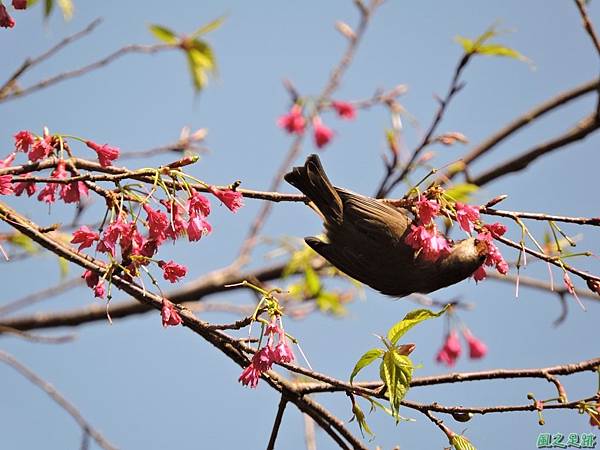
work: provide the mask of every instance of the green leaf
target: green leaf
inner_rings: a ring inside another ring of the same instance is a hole
[[[416,325],[425,320],[440,316],[447,310],[448,306],[446,306],[440,311],[436,313],[426,309],[420,309],[409,312],[404,318],[389,329],[387,336],[389,340],[394,346],[402,336],[409,330]]]
[[[353,401],[352,411],[354,415],[350,421],[352,421],[355,417],[358,423],[361,433],[364,439],[364,432],[371,436],[374,436],[374,434],[368,425],[366,421],[364,413],[356,401]]]
[[[195,38],[215,30],[219,28],[225,20],[227,16],[222,16],[202,26],[195,31],[191,36]]]
[[[306,286],[308,293],[311,297],[317,295],[321,289],[321,283],[319,277],[311,266],[307,265],[305,268],[305,278]]]
[[[207,70],[212,71],[216,71],[216,60],[213,53],[212,49],[206,42],[195,39],[191,43],[193,47],[189,50],[198,65],[203,66]]]
[[[188,61],[188,66],[191,75],[194,88],[196,91],[200,91],[206,85],[207,81],[207,76],[203,67],[197,64],[190,51],[186,53]]]
[[[45,0],[44,9],[44,18],[48,18],[52,11],[54,6],[54,4],[53,0]]]
[[[27,0],[27,8],[29,8],[33,6],[38,3],[39,0]]]
[[[60,274],[61,279],[63,279],[68,275],[69,271],[69,264],[67,260],[64,258],[60,257],[58,258]]]
[[[474,42],[471,39],[460,36],[455,36],[455,41],[461,45],[465,53],[468,54],[473,53],[474,46]]]
[[[468,183],[461,183],[457,184],[445,191],[445,194],[453,200],[465,203],[469,203],[472,194],[478,191],[479,187],[476,185]]]
[[[380,377],[386,388],[386,395],[389,400],[391,409],[397,421],[399,421],[399,410],[401,403],[409,388],[412,377],[413,367],[412,361],[405,355],[398,354],[394,348],[384,353],[382,364],[380,366]]]
[[[22,249],[30,254],[37,253],[38,249],[34,244],[32,239],[22,233],[18,233],[11,236],[8,241],[11,244]]]
[[[383,356],[384,352],[382,349],[374,348],[364,353],[360,358],[352,371],[350,378],[350,383],[352,383],[356,375],[365,367],[366,367],[372,363],[377,359]]]
[[[178,43],[179,39],[173,31],[166,27],[159,25],[153,24],[149,26],[150,32],[160,41],[164,42],[170,45],[174,45]]]
[[[477,48],[476,52],[483,55],[508,57],[522,61],[530,61],[526,57],[516,50],[499,44],[486,44],[488,45],[483,45]]]
[[[346,308],[344,307],[339,294],[335,292],[321,290],[315,300],[316,304],[320,311],[326,313],[330,313],[336,316],[344,316],[347,312]]]
[[[519,52],[513,49],[497,43],[485,43],[490,39],[497,36],[502,33],[497,29],[497,24],[494,24],[490,27],[474,41],[471,39],[461,36],[456,36],[455,41],[461,45],[466,55],[467,54],[479,54],[483,55],[508,57],[523,61],[530,63],[530,60]]]
[[[476,449],[473,445],[466,437],[459,435],[454,435],[451,440],[450,442],[453,447],[457,450],[476,450]]]
[[[73,17],[74,7],[72,0],[58,0],[58,5],[62,12],[64,20],[69,20]]]

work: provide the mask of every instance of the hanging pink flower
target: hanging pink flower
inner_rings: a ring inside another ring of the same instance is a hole
[[[80,251],[84,249],[92,246],[95,241],[99,240],[99,234],[88,227],[84,225],[79,228],[78,230],[73,233],[73,237],[70,242],[73,244],[80,244],[78,250]]]
[[[405,239],[405,243],[414,249],[421,252],[420,255],[426,260],[431,261],[435,261],[441,257],[446,256],[450,251],[450,247],[447,241],[442,235],[438,234],[436,226],[428,227],[422,225],[416,226],[411,224],[411,231]]]
[[[15,149],[18,151],[22,151],[27,153],[29,151],[30,147],[35,141],[34,136],[28,131],[22,130],[24,131],[20,131],[14,135],[15,145]]]
[[[104,167],[111,166],[114,160],[118,159],[121,150],[117,147],[110,146],[107,144],[101,145],[89,140],[85,142],[87,146],[96,152],[100,165]]]
[[[179,281],[179,279],[185,276],[187,272],[187,268],[185,266],[178,264],[171,260],[170,262],[161,261],[158,263],[159,267],[163,270],[163,275],[164,279],[169,281],[172,283]]]
[[[453,330],[448,333],[443,346],[437,354],[436,359],[438,362],[443,363],[450,367],[453,366],[460,355],[461,349],[460,341],[456,332]]]
[[[54,148],[52,144],[52,136],[47,136],[42,139],[36,140],[31,147],[28,156],[29,160],[33,162],[43,159],[47,157],[54,152]]]
[[[36,191],[36,184],[32,181],[21,181],[14,184],[14,191],[16,196],[21,196],[25,191],[30,198]],[[23,178],[30,178],[30,175],[24,175]]]
[[[302,114],[302,108],[298,104],[294,104],[291,109],[289,113],[278,118],[277,123],[278,126],[284,129],[289,133],[297,134],[300,135],[305,131],[306,121]]]
[[[327,145],[332,139],[334,134],[332,130],[323,124],[319,116],[313,118],[313,125],[314,137],[315,145],[320,149]]]
[[[161,314],[162,322],[163,327],[171,326],[175,326],[181,324],[182,320],[177,310],[173,304],[168,299],[163,299],[162,304]]]
[[[478,208],[458,202],[457,201],[455,205],[456,213],[456,218],[461,228],[465,231],[469,233],[473,232],[473,224],[478,221],[480,217]]]
[[[191,216],[199,215],[208,216],[210,213],[210,202],[208,198],[196,191],[197,190],[192,189],[191,195],[189,199],[187,204],[188,210],[188,214]]]
[[[229,189],[222,190],[217,188],[213,186],[208,186],[209,191],[214,195],[229,209],[233,212],[235,212],[243,206],[244,206],[242,194],[236,191]]]
[[[440,210],[440,206],[438,202],[434,200],[429,200],[423,196],[420,196],[418,201],[415,203],[420,221],[424,224],[428,224],[438,215]]]
[[[12,175],[8,174],[9,175],[0,175],[0,194],[3,195],[10,195],[14,193],[14,188],[12,182]]]
[[[486,355],[488,350],[486,344],[482,341],[478,339],[467,329],[463,330],[463,335],[468,344],[469,348],[469,357],[472,359],[478,359],[482,358]]]
[[[351,103],[342,101],[333,101],[331,105],[336,111],[339,117],[346,120],[353,120],[356,116],[356,109]]]
[[[187,229],[187,233],[189,241],[192,242],[200,240],[204,236],[209,234],[212,230],[210,223],[205,220],[202,216],[198,215],[197,216],[191,217],[188,223]]]

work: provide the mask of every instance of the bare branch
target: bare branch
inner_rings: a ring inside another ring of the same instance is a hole
[[[276,439],[278,434],[284,412],[287,405],[287,401],[284,395],[282,395],[278,408],[275,420],[270,437],[267,447],[267,450],[275,450],[275,445]]]
[[[84,418],[74,405],[61,395],[59,391],[9,354],[0,349],[0,360],[13,368],[30,381],[44,391],[62,408],[74,419],[81,428],[85,434],[89,434],[100,447],[106,450],[116,450],[116,447],[107,441],[102,434],[98,431],[87,421]]]
[[[538,158],[553,151],[564,147],[572,143],[583,139],[600,127],[600,121],[595,112],[582,120],[574,127],[563,134],[555,138],[537,146],[517,157],[501,164],[475,177],[466,177],[470,183],[480,186],[512,172],[516,172],[524,169],[532,162]]]
[[[45,52],[34,58],[27,58],[21,65],[0,88],[0,102],[10,90],[14,89],[16,81],[26,72],[33,67],[38,64],[49,58],[68,45],[86,35],[91,33],[102,21],[99,17],[93,21],[85,28],[65,38]]]

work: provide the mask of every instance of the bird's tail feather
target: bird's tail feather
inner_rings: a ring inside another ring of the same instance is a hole
[[[287,173],[284,178],[286,181],[298,189],[312,201],[324,217],[327,222],[332,222],[340,225],[342,221],[342,201],[334,186],[330,182],[323,168],[319,158],[316,154],[312,154],[307,159],[303,166],[293,168],[291,172]]]

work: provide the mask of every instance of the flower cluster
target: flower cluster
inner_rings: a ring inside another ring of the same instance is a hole
[[[272,316],[270,323],[266,325],[265,334],[267,337],[267,344],[255,352],[250,363],[243,371],[239,378],[241,383],[252,388],[256,387],[262,373],[271,369],[273,363],[288,363],[294,361],[294,355],[288,343],[287,338],[281,324],[281,320],[280,316]],[[275,336],[277,336],[277,344],[275,344]]]
[[[509,266],[494,243],[492,238],[501,236],[507,231],[506,226],[505,225],[498,223],[484,225],[477,237],[480,241],[484,242],[487,247],[487,255],[484,264],[475,271],[473,275],[474,278],[477,282],[485,279],[486,275],[485,266],[495,267],[498,272],[504,275],[508,273]]]
[[[105,219],[97,232],[83,225],[73,233],[71,243],[77,245],[79,252],[94,247],[96,252],[107,254],[109,261],[103,274],[87,269],[81,276],[97,298],[105,298],[107,294],[105,283],[109,283],[114,273],[127,280],[140,276],[140,269],[153,263],[160,267],[164,279],[172,283],[177,282],[187,274],[187,268],[175,262],[153,259],[160,246],[167,241],[186,236],[190,242],[197,241],[211,232],[212,228],[207,219],[211,211],[210,200],[184,181],[181,171],[171,174],[169,166],[157,173],[157,177],[166,174],[183,187],[187,195],[184,199],[178,197],[165,185],[161,183],[167,199],[156,199],[156,187],[145,197],[140,197],[136,191],[121,191],[121,201],[111,195],[104,195],[108,209]],[[37,192],[36,183],[45,183],[37,196],[38,200],[52,205],[58,197],[66,203],[78,203],[89,194],[88,187],[97,188],[91,181],[82,181],[76,178],[79,174],[69,146],[65,138],[81,141],[96,154],[100,167],[110,167],[119,156],[120,150],[116,147],[70,136],[50,135],[46,129],[41,137],[23,129],[14,135],[15,150],[0,162],[0,169],[10,168],[18,153],[25,153],[32,164],[52,157],[50,181],[37,179],[26,173],[21,175],[19,181],[13,182],[13,174],[0,175],[0,195],[24,195],[33,196]],[[204,184],[205,189],[217,198],[234,213],[243,206],[242,194],[232,189],[222,189]],[[162,311],[163,325],[177,325],[181,320],[170,302],[164,301]],[[140,205],[137,213],[134,205]],[[65,153],[70,159],[64,159]]]
[[[485,266],[494,266],[499,273],[504,274],[508,273],[508,265],[493,240],[506,232],[506,227],[500,223],[488,224],[482,224],[480,218],[480,207],[465,204],[457,201],[452,204],[442,199],[442,204],[436,199],[429,199],[424,195],[420,195],[414,202],[414,208],[416,219],[405,239],[405,243],[416,251],[417,255],[428,261],[435,261],[448,255],[451,250],[451,245],[444,236],[440,234],[434,221],[444,210],[451,217],[455,218],[460,228],[471,235],[477,228],[478,232],[477,239],[483,242],[486,247],[486,258],[483,265],[474,272],[473,276],[476,281],[482,281],[486,276]]]
[[[441,208],[439,203],[435,200],[430,200],[423,196],[419,196],[415,204],[416,213],[418,220],[416,221],[417,225],[411,223],[411,230],[405,239],[405,243],[415,250],[416,250],[419,256],[428,261],[435,261],[450,254],[450,245],[444,236],[439,233],[436,225],[434,219],[440,212]]]
[[[0,2],[0,28],[13,28],[16,22],[9,14],[5,6]],[[12,0],[12,5],[15,10],[22,10],[26,9],[27,5],[27,0]]]
[[[302,107],[296,102],[287,114],[280,116],[277,121],[278,126],[282,128],[291,134],[301,135],[305,132],[307,121],[303,114]],[[315,115],[312,120],[312,126],[315,145],[318,149],[325,147],[331,140],[334,135],[333,130],[326,126],[319,115]],[[338,116],[342,119],[347,120],[353,120],[356,116],[356,109],[351,103],[342,101],[332,101],[330,105],[331,109],[335,110]]]
[[[436,361],[444,364],[451,368],[455,363],[462,351],[461,344],[458,334],[455,330],[451,330],[447,335],[443,345],[436,357]],[[487,353],[487,347],[484,342],[478,339],[471,333],[469,329],[465,328],[462,333],[469,347],[469,357],[472,359],[476,359],[483,358]]]

